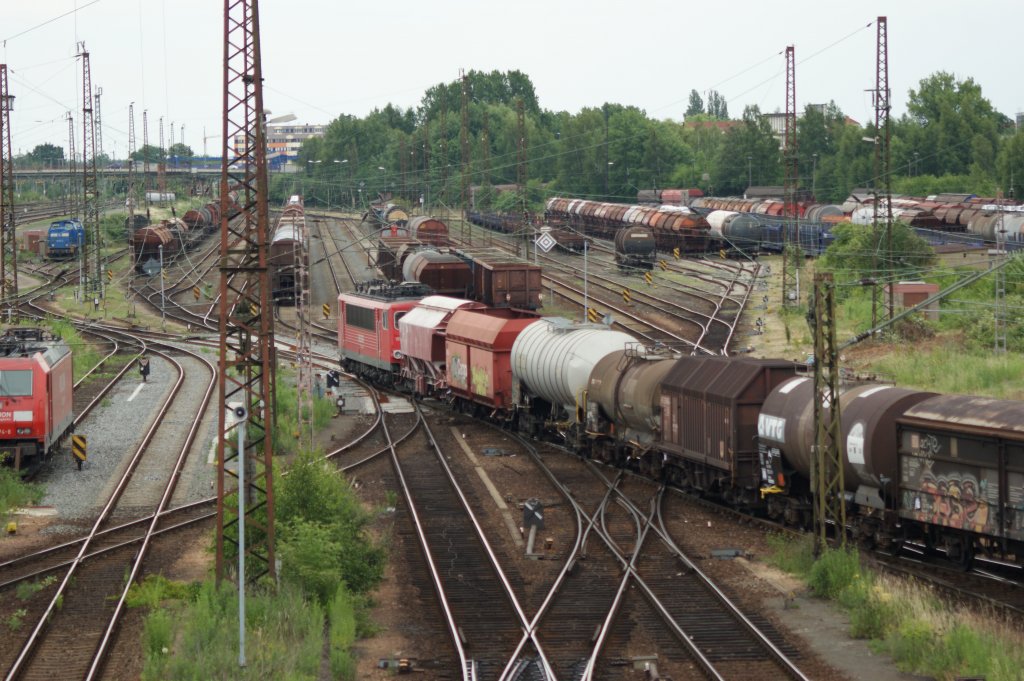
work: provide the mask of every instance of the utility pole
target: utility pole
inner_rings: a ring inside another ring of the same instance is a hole
[[[440,134],[441,152],[442,181],[439,199],[444,205],[447,205],[449,170],[450,163],[448,153],[448,149],[447,128],[446,123],[448,106],[447,103],[447,96],[442,100],[441,119],[441,130]]]
[[[408,196],[408,160],[406,152],[406,141],[404,135],[399,141],[399,166],[401,178],[402,196]]]
[[[795,89],[795,47],[791,45],[786,47],[786,107],[783,149],[785,168],[785,190],[784,205],[782,302],[783,306],[799,305],[799,270],[798,265],[800,254],[797,196],[799,181],[799,169],[797,143],[797,109]]]
[[[147,220],[149,219],[150,213],[149,205],[150,175],[149,156],[150,150],[148,136],[148,110],[143,110],[143,189]]]
[[[482,156],[482,174],[481,185],[485,186],[490,184],[490,145],[489,122],[489,116],[486,106],[483,112],[483,117],[482,142],[481,146]]]
[[[525,120],[525,109],[524,100],[520,97],[516,101],[518,135],[517,136],[517,183],[519,187],[524,221],[528,209],[527,194],[528,171],[527,150],[527,132]],[[529,238],[528,234],[525,238]]]
[[[94,101],[96,140],[96,144],[99,156],[103,154],[102,120],[101,113],[101,98],[103,91],[102,86],[97,86],[95,89]]]
[[[999,211],[999,224],[996,230],[996,246],[993,266],[995,270],[994,331],[994,354],[1005,354],[1007,350],[1007,330],[1008,308],[1005,296],[1006,292],[1006,278],[1005,267],[995,266],[1007,257],[1006,244],[1006,232],[1004,220],[1005,213],[1003,209],[1002,192],[1000,189],[997,193],[997,207]]]
[[[814,392],[815,456],[813,468],[813,478],[816,494],[814,509],[814,522],[817,539],[815,552],[818,556],[827,546],[827,526],[834,525],[839,545],[844,548],[846,519],[844,496],[845,488],[843,458],[841,448],[841,414],[839,398],[839,369],[835,322],[835,285],[831,273],[816,273],[814,280]]]
[[[604,200],[608,201],[609,183],[609,142],[608,137],[609,129],[608,122],[609,118],[608,105],[606,101],[603,106],[604,128]]]
[[[225,544],[233,544],[255,569],[245,574],[251,582],[266,574],[276,577],[272,464],[273,458],[273,418],[274,344],[273,314],[268,267],[269,243],[268,187],[258,7],[258,0],[224,0],[224,28],[222,157],[220,188],[221,222],[219,310],[220,349],[218,371],[218,460],[216,562],[217,582],[228,577]],[[233,424],[228,422],[228,408],[242,418],[248,435],[243,447],[232,447]],[[246,512],[230,520],[224,499],[237,492]],[[258,529],[247,545],[239,532],[239,520]],[[230,191],[236,192],[241,214],[229,221]],[[245,487],[230,482],[244,474]],[[232,143],[237,134],[242,141],[236,151]],[[238,587],[244,595],[244,582]]]
[[[103,297],[102,262],[102,240],[99,216],[99,198],[96,159],[96,142],[89,52],[85,48],[85,43],[81,41],[80,46],[83,68],[82,92],[83,112],[83,196],[84,262],[85,292],[92,295],[95,301]]]
[[[128,149],[127,172],[127,193],[126,206],[128,214],[128,223],[129,227],[127,236],[130,240],[131,234],[135,230],[134,214],[136,198],[135,181],[136,170],[133,156],[136,150],[136,142],[134,116],[134,101],[129,104],[129,128]]]
[[[469,179],[470,167],[470,155],[468,137],[469,128],[468,95],[468,79],[463,69],[460,69],[460,78],[462,87],[461,94],[461,116],[460,137],[461,159],[461,179],[462,231],[463,241],[467,242],[467,235],[471,244],[471,231],[467,230],[466,222],[468,207]]]
[[[307,273],[309,245],[308,231],[303,211],[298,206],[290,205],[284,209],[282,221],[291,221],[296,231],[295,238],[303,247],[293,249],[293,268],[295,280],[294,297],[297,325],[297,342],[296,347],[298,376],[296,388],[297,398],[296,420],[298,433],[296,437],[300,450],[311,451],[313,447],[313,423],[314,419],[313,374],[310,320],[311,309]]]
[[[894,292],[895,282],[893,260],[894,247],[890,161],[890,92],[888,80],[887,31],[887,17],[881,15],[877,20],[876,71],[876,86],[873,92],[875,111],[874,187],[875,191],[873,235],[874,239],[873,273],[874,281],[872,311],[872,329],[881,322],[883,308],[885,319],[891,319],[894,314]],[[879,179],[882,184],[883,194],[879,197],[878,188]],[[884,283],[888,283],[888,295],[885,295]]]
[[[428,214],[430,202],[429,200],[430,176],[430,154],[431,150],[430,146],[429,121],[425,119],[423,123],[423,182],[424,186],[422,207],[424,214]]]
[[[68,209],[70,214],[75,217],[79,217],[78,204],[77,156],[75,146],[74,122],[72,113],[69,111],[66,115],[68,123],[68,156],[69,186],[68,195],[71,197]]]
[[[164,143],[164,119],[160,116],[159,123],[159,153],[157,169],[158,177],[157,185],[161,203],[165,202],[166,184],[166,149]]]
[[[3,299],[9,322],[17,308],[14,299],[18,294],[18,285],[16,217],[14,203],[14,177],[10,119],[14,97],[9,93],[8,70],[6,64],[0,64],[0,298]]]

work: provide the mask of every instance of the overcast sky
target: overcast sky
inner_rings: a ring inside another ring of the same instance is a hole
[[[874,87],[876,16],[889,15],[890,78],[895,116],[906,112],[907,91],[937,69],[976,79],[996,108],[1010,117],[1024,108],[1024,90],[1019,83],[1024,3],[1017,1],[910,0],[856,3],[825,0],[683,2],[662,0],[522,0],[502,3],[464,0],[399,0],[353,3],[336,0],[260,0],[265,106],[276,116],[293,112],[301,122],[326,123],[342,113],[360,116],[389,102],[405,107],[417,105],[428,86],[457,78],[459,70],[519,69],[531,77],[543,108],[573,112],[608,101],[640,107],[653,117],[681,120],[691,90],[717,89],[727,98],[730,114],[737,118],[748,103],[770,112],[785,108],[784,47],[796,45],[798,106],[834,100],[846,114],[863,123],[874,118],[869,89]],[[185,124],[184,141],[202,154],[204,129],[210,154],[220,152],[223,17],[221,0],[3,0],[2,59],[10,70],[10,92],[16,96],[12,135],[16,154],[46,141],[67,147],[66,111],[74,111],[79,151],[81,143],[81,66],[75,42],[84,40],[91,56],[93,86],[102,86],[103,149],[123,157],[127,147],[128,103],[135,101],[138,144],[142,145],[142,109],[150,110],[149,142],[157,144],[159,117],[164,117],[167,145],[173,120],[177,142]]]

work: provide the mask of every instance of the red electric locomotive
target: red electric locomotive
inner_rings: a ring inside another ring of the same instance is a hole
[[[393,285],[383,282],[373,282],[361,285],[357,293],[343,292],[338,296],[338,342],[342,369],[383,385],[391,386],[399,373],[402,356],[398,322],[401,317],[418,304],[420,300],[431,293],[430,289],[420,284],[403,284]]]
[[[33,466],[60,447],[64,440],[73,430],[72,392],[73,386],[72,356],[67,344],[37,328],[12,328],[0,337],[0,460],[18,470]]]

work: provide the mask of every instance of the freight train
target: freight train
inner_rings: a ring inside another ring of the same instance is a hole
[[[583,234],[567,229],[562,229],[545,225],[534,229],[532,225],[534,221],[532,217],[525,218],[507,214],[501,214],[470,212],[467,219],[473,224],[504,233],[520,235],[530,238],[539,237],[538,232],[547,233],[555,242],[557,248],[571,254],[583,253],[584,244],[587,240]]]
[[[32,469],[59,448],[74,429],[72,398],[73,383],[72,354],[67,344],[38,328],[12,327],[0,337],[0,462],[20,470]]]
[[[713,246],[710,236],[710,226],[704,217],[683,206],[646,206],[608,203],[555,197],[549,200],[545,208],[545,222],[553,227],[565,226],[584,235],[613,240],[619,230],[637,225],[649,228],[654,234],[658,251],[671,252],[677,249],[684,253],[702,253]]]
[[[296,304],[297,280],[296,262],[301,262],[304,268],[308,267],[308,254],[305,245],[307,241],[303,199],[299,195],[292,195],[283,209],[272,236],[270,246],[269,265],[272,299],[276,304]],[[301,283],[308,288],[308,280]]]
[[[492,309],[472,301],[432,296],[408,285],[339,295],[338,342],[341,368],[382,384],[444,400],[457,409],[541,438],[548,437],[594,459],[629,468],[687,490],[802,527],[811,521],[814,498],[810,480],[814,441],[813,382],[804,365],[782,360],[671,355],[645,347],[626,332],[508,309]],[[920,542],[965,567],[979,554],[1024,563],[1024,403],[908,390],[882,384],[847,386],[840,396],[843,459],[850,535],[864,545],[896,547],[907,541]]]
[[[152,276],[161,270],[161,255],[165,263],[181,252],[194,247],[200,243],[206,235],[220,227],[221,207],[219,202],[209,202],[201,208],[187,211],[183,217],[163,220],[158,225],[148,225],[129,230],[129,239],[137,272]],[[228,219],[235,218],[241,211],[236,190],[228,193]]]
[[[539,266],[493,248],[475,248],[471,251],[450,245],[448,226],[442,221],[431,217],[421,216],[410,219],[404,226],[393,225],[381,231],[371,258],[386,281],[425,284],[435,293],[469,298],[493,307],[509,307],[523,309],[539,309],[542,305],[542,272]]]

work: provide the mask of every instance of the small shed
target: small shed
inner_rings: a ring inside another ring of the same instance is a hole
[[[912,308],[939,292],[939,284],[933,284],[919,281],[911,282],[897,282],[893,288],[894,304],[898,309]],[[936,321],[939,317],[939,303],[935,302],[924,311],[925,318]],[[888,286],[886,286],[886,296],[888,296]]]

